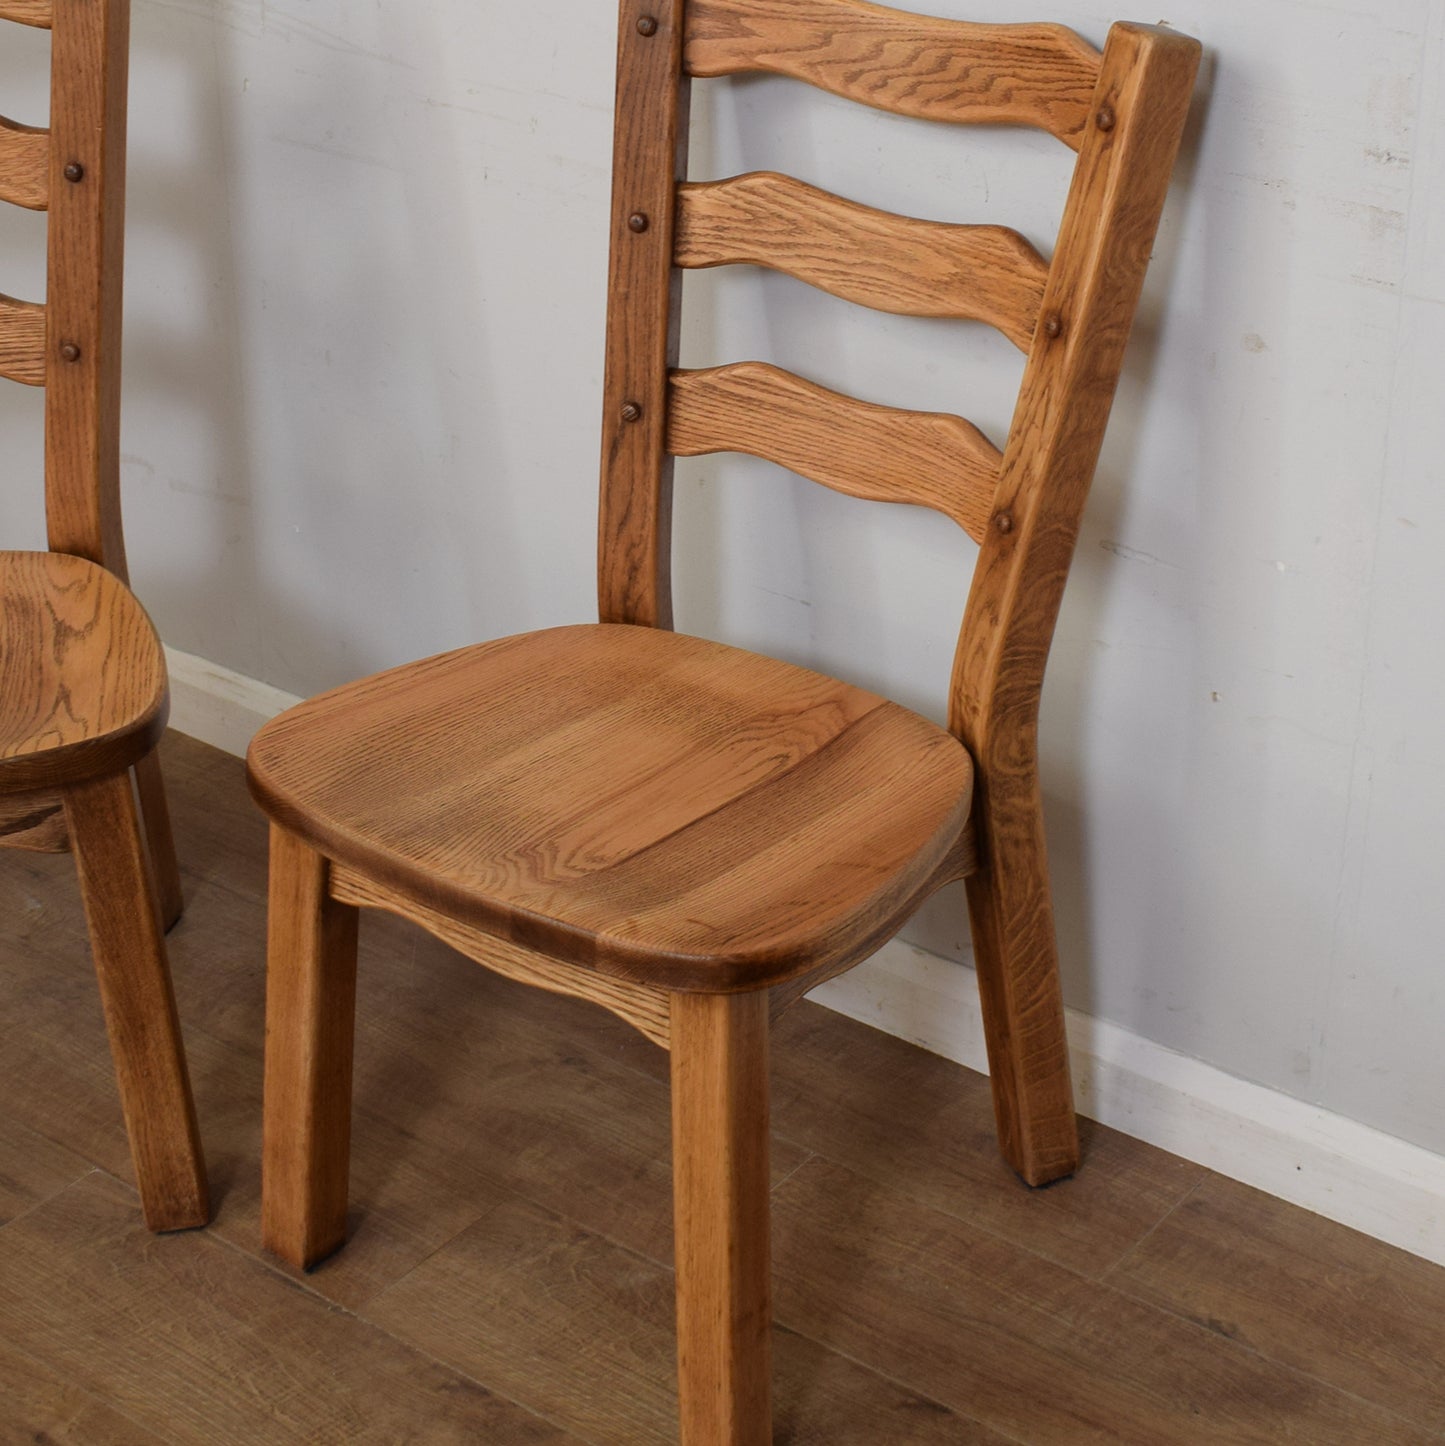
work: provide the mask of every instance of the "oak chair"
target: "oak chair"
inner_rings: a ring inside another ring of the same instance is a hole
[[[688,1445],[769,1441],[768,1035],[770,1014],[879,948],[941,884],[966,879],[1002,1152],[1030,1185],[1068,1175],[1078,1161],[1036,766],[1035,727],[1047,649],[1193,85],[1198,43],[1162,28],[1116,24],[1102,54],[1061,26],[973,24],[919,17],[855,0],[621,0],[602,466],[598,623],[505,638],[395,669],[306,701],[262,729],[249,752],[250,787],[272,822],[263,1225],[266,1246],[303,1268],[340,1247],[345,1230],[358,907],[385,909],[417,922],[491,970],[605,1005],[671,1051],[681,1432]],[[932,505],[957,521],[981,547],[953,668],[948,731],[874,695],[801,668],[671,631],[669,544],[671,457],[725,450],[753,453],[855,496]],[[788,75],[852,99],[917,117],[1041,126],[1079,154],[1052,260],[1004,227],[943,225],[889,216],[768,172],[694,185],[683,180],[690,79],[762,70]],[[1012,427],[1003,452],[964,419],[857,402],[757,361],[683,372],[676,368],[681,269],[743,262],[774,266],[854,301],[897,312],[989,321],[1028,355]]]
[[[40,129],[0,119],[0,200],[47,212],[47,296],[43,305],[0,296],[0,376],[45,389],[45,492],[49,552],[0,552],[0,846],[75,854],[120,1094],[147,1224],[158,1231],[200,1226],[209,1218],[206,1182],[163,938],[182,910],[179,874],[156,749],[170,706],[164,657],[155,629],[128,588],[119,496],[119,404],[129,0],[0,0],[0,28],[16,23],[51,29],[50,124]]]

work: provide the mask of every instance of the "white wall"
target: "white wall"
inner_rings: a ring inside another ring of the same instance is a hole
[[[1044,767],[1067,995],[1072,1006],[1215,1066],[1445,1152],[1440,830],[1441,546],[1445,539],[1445,6],[1425,0],[1187,0],[1166,19],[1206,41],[1206,67],[1074,569],[1045,695]],[[548,0],[518,6],[442,0],[135,0],[124,479],[134,580],[170,643],[296,693],[468,640],[590,616],[614,38],[611,5]],[[682,464],[676,556],[680,626],[822,665],[938,716],[974,548],[942,518],[848,501],[741,458]],[[696,175],[773,165],[860,200],[942,219],[1006,221],[1042,243],[1057,222],[1071,155],[1045,136],[937,129],[848,107],[779,80],[700,85]],[[869,316],[784,278],[718,272],[700,278],[688,301],[687,362],[760,355],[878,401],[965,411],[1001,441],[1020,358],[983,328]],[[38,398],[3,389],[8,466],[0,529],[7,546],[40,544]],[[962,899],[952,891],[935,900],[911,936],[938,953],[966,953]],[[5,290],[39,294],[18,253],[38,232],[35,217],[0,222]],[[7,37],[0,78],[6,112],[30,119],[13,78],[37,36]],[[1113,6],[1057,0],[1050,13],[1101,43]],[[1019,18],[1008,0],[932,0],[933,11],[977,19]]]

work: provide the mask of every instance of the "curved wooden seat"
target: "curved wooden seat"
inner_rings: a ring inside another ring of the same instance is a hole
[[[161,644],[146,613],[130,591],[109,571],[84,559],[60,553],[0,552],[0,597],[5,621],[0,636],[0,794],[55,787],[121,772],[152,751],[164,729],[168,711],[167,677]]]
[[[335,861],[362,870],[432,909],[567,962],[674,990],[726,991],[761,987],[856,960],[893,934],[924,894],[958,875],[972,791],[972,763],[954,737],[905,708],[820,674],[721,644],[651,628],[585,624],[512,637],[411,664],[314,698],[269,723],[253,740],[248,761],[253,792],[270,816]]]

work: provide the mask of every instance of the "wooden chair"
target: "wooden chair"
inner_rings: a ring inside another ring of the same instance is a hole
[[[156,1231],[203,1225],[209,1216],[205,1176],[163,940],[183,905],[156,745],[169,713],[167,675],[159,638],[127,585],[119,496],[119,420],[128,0],[0,0],[0,25],[15,22],[52,29],[50,128],[36,129],[0,119],[0,200],[48,212],[47,301],[42,305],[0,296],[0,376],[45,388],[45,484],[49,553],[0,552],[0,846],[75,852],[107,1025],[145,1216]]]
[[[605,1005],[671,1051],[682,1438],[691,1445],[769,1441],[768,1027],[774,1011],[873,952],[944,882],[966,878],[1003,1154],[1031,1185],[1069,1174],[1078,1161],[1034,746],[1042,674],[1066,574],[1194,82],[1199,45],[1165,29],[1117,24],[1102,54],[1060,26],[980,25],[918,17],[854,0],[622,0],[602,472],[599,623],[501,639],[396,669],[309,700],[263,728],[249,753],[251,789],[272,820],[263,1215],[265,1244],[292,1263],[309,1267],[342,1244],[345,1225],[358,906],[385,909],[417,922],[491,970]],[[948,732],[862,689],[775,660],[669,631],[669,459],[725,449],[757,454],[855,496],[932,505],[957,521],[981,546],[953,669]],[[761,70],[790,75],[843,96],[921,118],[1038,125],[1079,153],[1052,261],[1013,231],[890,217],[771,173],[682,184],[689,79]],[[740,262],[775,266],[850,299],[896,312],[984,319],[1028,354],[1012,429],[1002,452],[965,420],[856,402],[759,362],[676,371],[680,269]]]

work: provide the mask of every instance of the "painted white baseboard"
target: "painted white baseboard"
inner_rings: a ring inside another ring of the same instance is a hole
[[[167,646],[165,650],[170,682],[171,700],[170,725],[182,732],[237,756],[243,756],[252,735],[267,721],[301,700],[295,695],[250,678],[202,658]]]
[[[1437,1263],[1445,1264],[1445,1157],[1192,1059],[1107,1022],[1069,1011],[1068,1027],[1078,1108],[1087,1117]],[[820,1003],[982,1073],[987,1066],[974,973],[965,966],[895,940],[866,963],[812,992]],[[174,728],[230,752],[241,755],[256,727],[298,701],[294,696],[192,655],[168,648]]]

